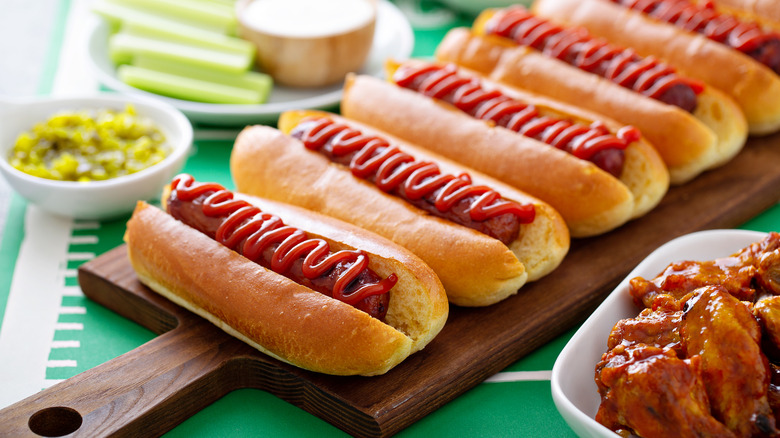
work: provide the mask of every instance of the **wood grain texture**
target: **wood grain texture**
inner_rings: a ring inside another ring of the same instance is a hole
[[[336,377],[307,372],[267,357],[145,288],[136,278],[121,246],[83,265],[79,270],[80,285],[88,297],[162,335],[141,347],[0,411],[0,421],[9,435],[31,435],[29,421],[32,414],[53,406],[72,407],[84,420],[73,436],[122,436],[162,434],[233,389],[249,387],[266,390],[356,436],[390,436],[398,432],[583,320],[635,265],[661,244],[681,235],[700,230],[738,226],[780,201],[780,135],[750,140],[748,146],[727,166],[705,173],[688,184],[671,189],[659,206],[646,216],[605,235],[574,241],[570,252],[557,270],[540,281],[526,285],[518,295],[488,308],[452,308],[446,327],[430,345],[385,375],[376,377]]]

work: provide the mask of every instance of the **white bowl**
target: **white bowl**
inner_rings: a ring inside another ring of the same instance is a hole
[[[731,255],[752,243],[762,240],[767,234],[759,232],[739,230],[713,230],[693,233],[675,239],[658,248],[644,260],[626,277],[585,322],[566,345],[558,357],[552,370],[551,387],[554,403],[566,422],[581,437],[615,438],[620,436],[594,420],[600,403],[600,397],[594,379],[595,367],[606,349],[608,336],[615,324],[621,319],[634,317],[642,310],[635,306],[628,292],[630,279],[635,277],[654,278],[672,262],[688,260],[704,261]]]
[[[85,97],[40,98],[12,101],[0,101],[0,165],[0,171],[13,189],[30,202],[53,214],[80,219],[100,220],[114,218],[132,211],[137,201],[159,198],[162,189],[182,168],[192,147],[193,131],[188,119],[177,109],[160,101],[114,94],[104,94]],[[8,161],[8,154],[19,134],[32,128],[35,123],[42,122],[58,112],[106,108],[124,110],[127,103],[132,103],[137,113],[154,121],[162,131],[172,148],[171,153],[162,162],[136,173],[103,181],[81,182],[49,180],[24,173],[11,166]]]
[[[365,63],[373,42],[377,11],[376,3],[371,0],[344,0],[324,2],[320,0],[237,0],[235,7],[240,37],[251,42],[256,48],[256,63],[259,68],[273,77],[275,84],[293,87],[319,87],[342,84],[347,73],[359,71]],[[300,10],[309,10],[304,15]]]

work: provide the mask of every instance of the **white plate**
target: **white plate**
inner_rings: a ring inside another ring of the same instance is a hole
[[[333,108],[340,102],[343,85],[339,84],[329,87],[300,89],[275,85],[267,103],[258,105],[211,104],[176,99],[149,93],[127,85],[117,78],[115,68],[108,55],[108,47],[109,25],[103,20],[98,20],[98,24],[91,31],[89,38],[89,56],[99,81],[110,89],[124,93],[151,96],[161,99],[177,108],[189,117],[192,122],[216,125],[241,125],[274,122],[282,112],[295,109],[314,109]],[[387,58],[406,59],[411,55],[414,44],[414,36],[410,24],[398,8],[385,0],[378,2],[377,20],[373,44],[365,66],[359,73],[383,77],[383,64]]]
[[[738,230],[714,230],[693,233],[668,242],[653,252],[628,275],[585,322],[564,348],[554,364],[551,379],[552,394],[555,405],[569,426],[581,437],[615,438],[620,436],[596,422],[594,418],[600,403],[600,398],[594,379],[595,367],[606,349],[607,339],[612,328],[621,319],[635,317],[641,310],[634,305],[628,293],[629,281],[635,277],[654,278],[672,262],[691,260],[703,261],[728,256],[753,243],[762,240],[767,234],[759,232]]]

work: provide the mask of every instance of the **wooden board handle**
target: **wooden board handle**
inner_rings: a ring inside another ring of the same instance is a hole
[[[131,435],[139,431],[149,435],[161,435],[224,395],[240,386],[242,382],[225,379],[226,375],[241,375],[229,369],[245,367],[242,360],[252,350],[247,346],[237,342],[205,321],[153,294],[146,299],[119,291],[140,286],[131,269],[118,269],[107,277],[95,271],[95,264],[88,263],[79,268],[79,282],[90,298],[162,335],[123,355],[62,382],[0,411],[0,423],[8,436],[60,436],[68,434],[87,437]],[[106,254],[109,265],[127,265],[125,247],[119,247]]]
[[[234,373],[224,372],[223,367],[241,366],[236,359],[242,353],[235,350],[245,348],[236,342],[224,342],[224,348],[217,344],[221,337],[214,338],[214,330],[206,321],[187,326],[178,328],[156,338],[128,353],[71,378],[0,411],[0,421],[7,436],[60,436],[66,434],[89,437],[115,435],[120,436],[133,430],[156,436],[164,433],[236,387],[221,377]],[[215,342],[203,342],[204,337],[210,338]]]

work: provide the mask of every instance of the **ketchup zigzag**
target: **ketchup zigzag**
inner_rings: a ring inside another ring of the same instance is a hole
[[[343,250],[331,254],[329,244],[323,239],[309,238],[306,232],[297,228],[285,225],[279,217],[262,211],[246,201],[234,199],[234,194],[217,183],[197,183],[190,175],[182,174],[173,179],[171,197],[186,202],[192,202],[202,198],[202,213],[209,218],[224,218],[216,232],[214,239],[255,262],[265,266],[262,253],[278,245],[273,251],[270,262],[270,269],[282,275],[289,276],[291,268],[298,259],[304,259],[301,267],[303,276],[311,280],[327,275],[336,268],[348,267],[339,272],[332,290],[332,297],[353,306],[370,296],[386,294],[398,281],[395,273],[382,280],[361,284],[354,290],[348,290],[368,268],[369,259],[368,254],[361,250]]]
[[[621,128],[616,135],[612,134],[602,122],[595,122],[588,126],[563,119],[540,115],[535,106],[510,98],[497,89],[489,91],[483,88],[478,79],[458,75],[456,66],[450,65],[442,66],[433,64],[421,65],[412,65],[404,64],[393,74],[393,81],[399,86],[413,90],[430,97],[446,101],[475,118],[492,122],[570,153],[576,157],[593,162],[606,171],[617,177],[622,173],[624,159],[622,152],[631,143],[639,140],[642,136],[637,129],[629,126]],[[604,153],[609,151],[613,152],[609,159],[604,160]],[[619,156],[615,156],[614,152],[619,152]],[[602,155],[600,160],[598,154]]]
[[[516,225],[531,223],[535,216],[534,204],[521,204],[501,198],[499,193],[487,186],[473,185],[470,175],[464,173],[458,176],[443,174],[435,163],[420,161],[379,137],[364,135],[359,131],[326,117],[306,118],[292,130],[291,136],[299,138],[307,148],[324,154],[334,161],[347,161],[353,176],[370,180],[382,191],[395,194],[422,208],[430,203],[435,207],[426,211],[445,217],[494,237],[507,244],[515,240],[518,232],[517,227],[500,235],[492,234],[489,227],[480,227],[481,223],[494,219],[500,220],[507,215],[513,216]],[[464,204],[467,218],[447,217],[448,213],[458,216],[453,207]],[[513,228],[504,225],[500,228]]]
[[[530,47],[584,70],[598,75],[648,97],[678,106],[689,112],[693,112],[697,105],[696,95],[702,92],[704,86],[691,80],[678,76],[672,67],[652,57],[641,57],[632,50],[613,46],[603,40],[595,38],[582,28],[563,28],[533,14],[520,6],[501,9],[486,23],[485,32],[510,39],[521,45]]]
[[[655,19],[669,23],[686,30],[702,34],[710,39],[726,45],[744,53],[773,69],[776,73],[780,73],[780,33],[763,29],[755,22],[741,20],[737,17],[717,12],[712,2],[706,1],[695,4],[685,0],[610,0],[614,2],[628,8],[642,12]]]

